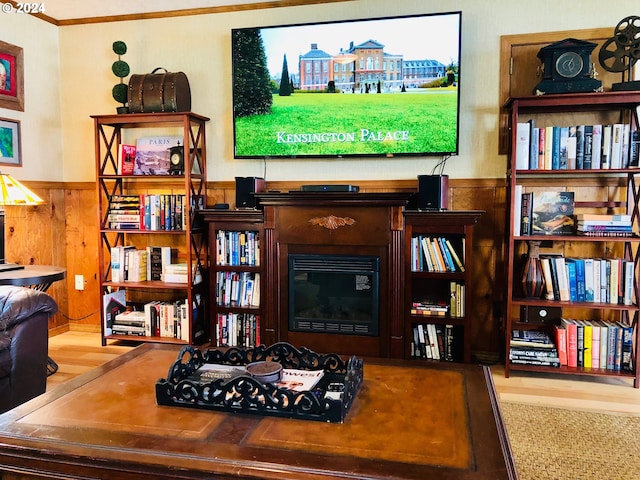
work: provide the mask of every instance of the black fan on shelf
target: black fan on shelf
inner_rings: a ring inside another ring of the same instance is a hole
[[[640,80],[632,81],[632,70],[634,65],[640,57],[640,16],[628,16],[619,22],[614,31],[614,36],[605,42],[602,46],[599,53],[599,62],[605,70],[612,72],[618,72],[622,73],[622,82],[613,84],[611,90],[640,90]]]

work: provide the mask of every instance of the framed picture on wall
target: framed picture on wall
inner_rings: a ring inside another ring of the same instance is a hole
[[[23,68],[23,49],[19,47],[0,41],[0,107],[24,112]]]
[[[21,153],[20,121],[0,118],[0,164],[16,166],[22,166]]]

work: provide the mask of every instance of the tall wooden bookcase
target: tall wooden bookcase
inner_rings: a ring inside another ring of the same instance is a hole
[[[640,222],[639,206],[640,196],[637,178],[640,173],[639,168],[593,169],[559,169],[555,170],[516,168],[517,124],[533,120],[539,127],[629,123],[632,131],[638,129],[638,109],[640,105],[640,92],[614,92],[561,94],[513,98],[506,105],[509,112],[510,144],[507,174],[507,229],[505,260],[506,298],[504,313],[505,355],[505,376],[516,370],[599,376],[619,376],[633,378],[635,388],[640,387],[640,370],[638,366],[638,319],[640,311],[638,282],[640,238],[637,234]],[[511,334],[513,330],[542,330],[552,334],[553,328],[550,322],[539,319],[535,322],[525,317],[524,311],[549,310],[554,307],[559,308],[563,317],[589,321],[594,320],[620,321],[633,327],[634,345],[632,356],[633,369],[629,371],[584,367],[525,365],[511,363],[509,359]],[[541,242],[542,252],[570,257],[594,258],[617,257],[633,262],[635,275],[633,283],[633,303],[629,305],[587,302],[548,300],[544,298],[524,298],[521,286],[522,258],[530,241]],[[635,236],[629,237],[584,236],[575,234],[555,235],[517,235],[517,228],[520,216],[516,195],[521,189],[525,192],[540,192],[546,190],[575,191],[575,213],[628,214],[632,216]]]
[[[199,344],[211,339],[206,304],[208,294],[206,276],[208,272],[208,253],[205,228],[197,222],[196,211],[204,207],[206,200],[206,158],[205,125],[209,118],[190,112],[180,113],[148,113],[94,116],[95,151],[97,178],[99,245],[98,257],[102,320],[101,324],[103,345],[110,339],[128,339],[138,341]],[[114,335],[106,321],[112,321],[105,294],[124,290],[127,305],[139,309],[151,301],[176,302],[187,303],[178,335]],[[184,195],[184,228],[167,229],[118,229],[109,223],[110,200],[116,196],[149,194],[162,195]],[[118,168],[118,152],[121,144],[134,144],[141,136],[168,136],[181,136],[184,155],[184,171],[176,175],[122,175]],[[138,249],[159,245],[171,247],[172,263],[183,263],[187,265],[187,283],[169,283],[162,281],[122,281],[112,276],[112,247],[130,245]]]

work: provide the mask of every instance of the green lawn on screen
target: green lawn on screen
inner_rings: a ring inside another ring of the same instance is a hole
[[[346,151],[353,154],[373,154],[431,152],[448,152],[456,150],[455,139],[457,115],[457,97],[455,89],[423,89],[419,93],[343,94],[307,93],[297,92],[286,98],[274,94],[272,114],[244,117],[236,120],[236,155],[241,156],[316,155],[334,155]],[[305,141],[292,136],[312,133],[339,134],[343,136],[324,136],[322,141]]]

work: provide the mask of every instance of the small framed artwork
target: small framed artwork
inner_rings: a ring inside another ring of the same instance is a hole
[[[0,41],[0,107],[24,112],[23,68],[23,49],[19,47]]]
[[[0,118],[0,164],[16,166],[22,166],[21,152],[20,121]]]

